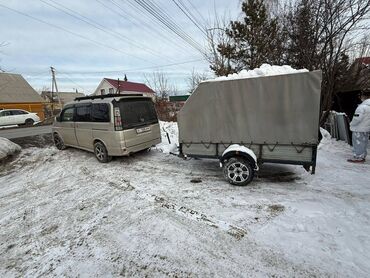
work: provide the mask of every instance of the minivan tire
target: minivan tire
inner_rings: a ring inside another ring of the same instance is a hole
[[[59,150],[63,150],[67,147],[64,144],[63,140],[62,139],[58,134],[54,134],[53,136],[53,140],[55,147]]]
[[[33,126],[34,122],[34,120],[32,119],[26,119],[25,124],[27,126]]]
[[[94,153],[99,162],[103,163],[107,163],[111,161],[112,159],[112,157],[108,155],[108,152],[105,146],[102,142],[96,142],[94,145]]]
[[[250,183],[253,179],[254,175],[254,171],[249,161],[241,157],[231,157],[224,165],[223,170],[225,179],[231,184],[234,185],[240,186],[244,186]]]

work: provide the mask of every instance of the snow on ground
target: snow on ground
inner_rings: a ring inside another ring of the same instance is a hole
[[[250,70],[242,70],[238,73],[230,74],[228,76],[224,76],[216,77],[216,78],[203,81],[203,82],[216,81],[233,80],[238,79],[255,78],[255,77],[272,76],[286,74],[291,74],[304,72],[308,72],[308,70],[306,69],[298,69],[300,70],[294,69],[288,65],[279,66],[266,64],[262,64],[259,68],[257,68]]]
[[[0,161],[8,157],[9,156],[13,155],[21,150],[21,147],[18,145],[5,138],[0,137]]]
[[[175,122],[166,122],[160,121],[161,131],[161,137],[162,141],[161,143],[157,145],[155,149],[165,153],[177,153],[178,139],[178,130],[177,123]]]
[[[355,165],[345,162],[352,155],[349,145],[325,137],[319,150],[317,174],[313,176],[297,166],[263,165],[254,182],[245,187],[235,187],[225,182],[217,162],[212,160],[184,160],[164,152],[166,141],[150,152],[142,152],[130,157],[114,159],[110,164],[99,164],[91,153],[69,148],[61,152],[52,146],[24,148],[18,156],[0,168],[0,277],[29,276],[90,276],[165,277],[308,277],[368,277],[370,272],[370,174],[370,164]],[[172,139],[176,140],[176,124],[164,123]],[[201,178],[201,183],[190,183],[194,178]]]

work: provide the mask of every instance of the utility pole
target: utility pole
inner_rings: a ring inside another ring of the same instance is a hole
[[[54,67],[50,67],[52,76],[52,89],[51,94],[52,108],[52,112],[54,116],[54,88],[55,86],[56,93],[57,99],[58,97],[58,102],[61,109],[61,103],[60,98],[58,93],[58,89],[55,74],[55,69]]]
[[[116,94],[120,94],[120,80],[118,77],[118,87],[116,91]]]

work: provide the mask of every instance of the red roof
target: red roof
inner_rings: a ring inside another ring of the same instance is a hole
[[[369,65],[370,63],[370,57],[360,57],[362,58],[358,58],[355,60],[359,63],[366,64],[364,65]]]
[[[114,88],[119,89],[119,93],[120,92],[127,91],[143,93],[155,93],[153,90],[146,85],[142,83],[138,83],[121,80],[118,80],[120,81],[114,79],[104,78],[105,80],[111,84]]]

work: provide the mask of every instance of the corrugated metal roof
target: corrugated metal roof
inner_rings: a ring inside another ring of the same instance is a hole
[[[36,103],[45,102],[41,97],[29,84],[20,74],[0,73],[0,103]]]
[[[73,101],[75,98],[79,97],[83,97],[86,95],[82,93],[70,92],[58,92],[58,95],[62,103],[65,103]],[[51,99],[51,92],[49,91],[43,91],[41,95],[42,96],[45,98],[50,101]],[[57,101],[57,95],[54,91],[54,101]]]
[[[104,78],[107,81],[115,88],[116,88],[117,90],[119,85],[119,90],[120,92],[124,91],[128,91],[146,93],[155,93],[153,90],[146,85],[142,83],[138,83],[121,80],[118,80],[120,81],[114,79]]]

